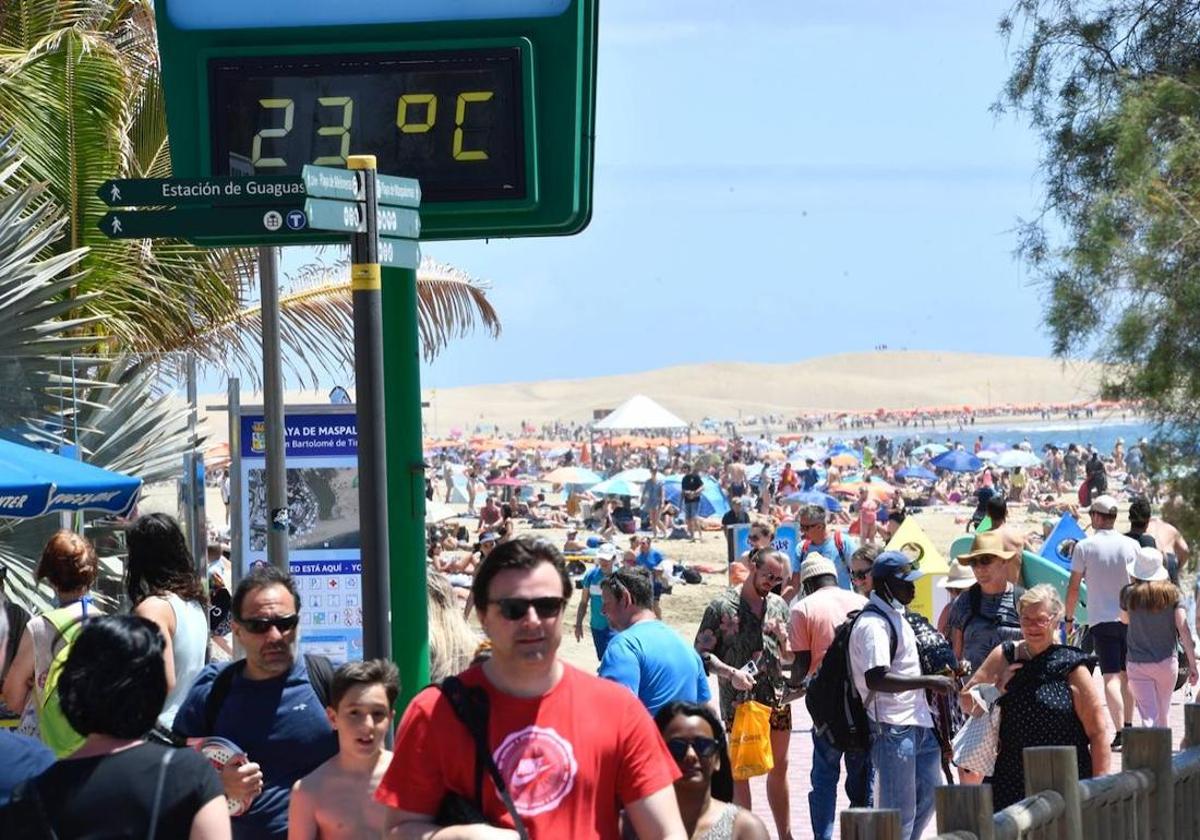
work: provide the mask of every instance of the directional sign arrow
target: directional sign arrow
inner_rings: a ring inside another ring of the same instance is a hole
[[[312,229],[345,232],[365,232],[366,228],[361,205],[355,202],[318,199],[306,199],[305,204],[305,212],[308,217],[309,225]]]
[[[376,182],[377,204],[414,208],[419,207],[421,198],[420,183],[415,179],[403,178],[395,176],[377,175]]]
[[[292,200],[300,200],[304,195],[304,184],[301,178],[284,176],[257,176],[251,177],[176,178],[166,179],[117,179],[105,181],[97,191],[98,197],[110,206],[239,205],[273,205]]]
[[[311,196],[354,201],[364,199],[357,172],[323,166],[305,165],[301,175],[307,195]]]
[[[379,235],[407,239],[418,239],[420,234],[420,216],[416,210],[379,206],[377,210],[377,222]]]
[[[98,223],[99,229],[108,237],[121,239],[166,237],[185,238],[212,236],[251,236],[269,234],[285,235],[310,232],[302,208],[284,205],[272,208],[250,207],[189,209],[146,211],[116,211],[105,214]]]
[[[380,264],[386,266],[416,270],[419,266],[421,257],[419,245],[416,241],[405,239],[393,239],[380,237],[378,245],[378,256]]]

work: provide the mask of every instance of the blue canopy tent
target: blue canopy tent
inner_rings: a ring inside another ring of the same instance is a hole
[[[703,485],[701,492],[699,512],[701,517],[722,516],[729,510],[729,505],[718,483],[709,476],[702,476]],[[682,512],[683,508],[681,487],[682,475],[667,476],[664,482],[665,497]]]
[[[62,511],[98,510],[118,515],[127,514],[137,501],[142,484],[141,480],[58,455],[0,439],[0,517],[31,518]]]

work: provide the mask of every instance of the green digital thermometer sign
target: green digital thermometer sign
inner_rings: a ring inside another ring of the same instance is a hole
[[[473,0],[451,3],[350,0],[338,4],[268,0],[161,0],[156,4],[174,173],[178,178],[212,175],[297,175],[305,164],[340,166],[353,154],[375,154],[380,173],[416,178],[422,183],[422,239],[568,234],[581,230],[590,219],[593,158],[596,27],[596,0],[517,0],[504,4],[505,19],[480,17],[494,12],[496,4]]]

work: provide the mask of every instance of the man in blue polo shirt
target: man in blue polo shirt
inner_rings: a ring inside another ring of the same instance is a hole
[[[673,700],[706,703],[711,695],[703,663],[694,648],[654,615],[651,609],[652,587],[650,576],[645,569],[635,567],[620,569],[607,577],[601,584],[605,615],[617,633],[609,644],[599,669],[599,676],[625,685],[637,696],[652,716],[662,707]]]
[[[227,767],[220,774],[226,794],[231,800],[252,801],[247,812],[231,820],[235,840],[286,840],[289,799],[292,785],[338,752],[338,741],[325,712],[325,705],[309,678],[307,662],[296,653],[301,598],[290,575],[272,566],[257,566],[240,582],[232,600],[233,633],[247,654],[244,661],[209,665],[199,675],[174,720],[174,731],[185,737],[221,736],[245,752],[249,763]],[[215,709],[208,699],[216,684],[224,695]],[[218,678],[229,668],[236,670]]]

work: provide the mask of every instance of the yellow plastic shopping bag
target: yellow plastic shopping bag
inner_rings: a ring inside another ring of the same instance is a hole
[[[741,703],[736,709],[729,744],[733,778],[739,781],[766,774],[774,765],[770,739],[770,707],[754,701]]]

